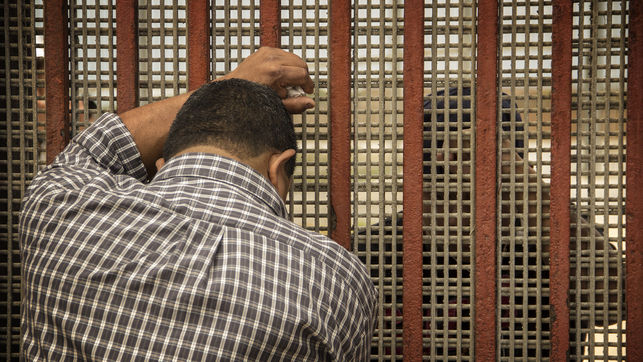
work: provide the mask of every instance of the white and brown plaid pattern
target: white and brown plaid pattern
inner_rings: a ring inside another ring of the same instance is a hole
[[[363,265],[356,257],[326,237],[307,231],[287,220],[285,205],[269,182],[256,171],[236,161],[209,154],[187,154],[171,159],[149,184],[136,144],[118,116],[107,113],[81,134],[32,183],[22,206],[20,229],[24,277],[22,308],[23,359],[28,360],[50,359],[133,360],[366,360],[375,320],[376,291]]]

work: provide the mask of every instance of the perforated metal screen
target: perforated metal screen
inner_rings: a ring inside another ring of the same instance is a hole
[[[556,200],[551,199],[557,156],[552,148],[558,130],[553,120],[555,88],[555,1],[505,0],[497,2],[497,54],[495,108],[497,131],[487,139],[479,138],[480,88],[481,48],[489,46],[479,27],[479,4],[471,0],[442,0],[419,3],[399,1],[281,1],[272,3],[278,10],[273,43],[304,58],[315,83],[316,108],[294,118],[301,150],[288,203],[291,218],[303,227],[337,238],[364,262],[379,292],[378,318],[371,349],[372,360],[473,360],[482,344],[476,337],[489,332],[493,337],[488,347],[498,360],[548,360],[562,350],[572,360],[625,360],[627,338],[642,338],[628,333],[625,288],[627,110],[629,1],[573,1],[570,23],[571,130],[567,155],[571,178],[565,190],[571,203],[568,265],[559,266],[550,253]],[[191,72],[196,75],[195,59],[190,59],[190,16],[201,16],[207,21],[205,73],[213,79],[230,71],[268,39],[264,25],[271,24],[262,1],[208,1],[205,13],[190,14],[190,3],[183,1],[141,0],[133,4],[134,24],[119,22],[116,9],[127,1],[77,0],[62,3],[68,8],[70,128],[73,137],[104,111],[118,111],[124,83],[137,80],[136,96],[139,106],[188,91]],[[3,37],[1,78],[0,161],[0,357],[9,360],[19,357],[20,315],[20,262],[18,228],[19,203],[31,178],[46,161],[44,53],[44,1],[24,0],[2,4]],[[409,97],[404,56],[421,60],[422,122],[418,133],[405,134],[405,102]],[[476,191],[485,186],[477,146],[484,143],[497,145],[493,205],[476,203]],[[476,254],[477,214],[494,207],[495,259],[481,261]],[[483,309],[477,304],[478,270],[487,263],[494,266],[491,308]],[[404,196],[404,184],[412,178],[403,162],[413,141],[420,146],[416,168],[421,171],[421,188]],[[553,291],[567,287],[559,284],[561,268],[570,272],[561,279],[569,281],[568,324],[561,324]],[[406,9],[421,9],[421,48],[410,47]],[[118,53],[118,26],[136,32],[137,54]],[[405,255],[409,228],[421,225],[419,253]],[[120,61],[136,56],[137,73],[117,75]],[[415,321],[405,316],[405,298],[420,297]],[[404,208],[413,198],[422,202],[418,215]],[[405,272],[419,277],[420,285],[411,284],[402,277]],[[494,326],[475,324],[480,316],[490,316]],[[557,327],[569,343],[557,344]],[[336,67],[347,59],[347,72]],[[335,234],[345,226],[351,235]],[[421,346],[412,353],[414,340]]]
[[[44,119],[38,106],[44,93],[36,91],[44,86],[44,73],[36,65],[36,33],[35,26],[38,16],[33,4],[22,4],[18,5],[5,1],[2,7],[0,19],[2,31],[1,69],[0,106],[0,335],[2,339],[0,343],[0,355],[5,360],[18,359],[20,328],[20,259],[18,233],[18,222],[20,203],[28,184],[44,161],[39,158],[41,146],[44,142]]]
[[[581,322],[574,323],[570,332],[572,344],[571,355],[580,357],[593,350],[599,356],[621,359],[625,354],[625,324],[618,322],[623,320],[626,313],[622,294],[614,291],[623,289],[625,270],[622,260],[625,254],[625,212],[622,201],[625,194],[625,139],[626,112],[625,108],[627,76],[627,46],[628,2],[606,1],[593,3],[582,1],[574,5],[574,61],[572,73],[573,82],[572,143],[572,210],[576,215],[572,219],[572,244],[571,275],[570,302],[571,319]],[[583,225],[586,221],[595,232],[585,232]]]
[[[550,167],[552,64],[552,2],[528,3],[502,2],[500,15],[504,25],[500,27],[501,51],[501,82],[503,94],[501,98],[507,112],[501,123],[498,140],[500,147],[498,156],[502,163],[499,173],[500,191],[498,207],[502,212],[498,219],[499,236],[498,243],[499,258],[497,262],[500,280],[497,321],[500,327],[498,349],[501,359],[509,361],[529,356],[539,360],[547,360],[551,355],[552,312],[549,303],[550,288],[549,237],[549,185],[551,181]],[[528,159],[531,163],[515,162],[516,158]]]

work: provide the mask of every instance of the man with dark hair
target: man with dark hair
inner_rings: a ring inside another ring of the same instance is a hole
[[[502,93],[501,118],[498,126],[501,140],[500,183],[508,186],[499,186],[501,227],[498,231],[499,244],[498,249],[499,319],[500,357],[548,357],[550,339],[549,274],[549,185],[543,182],[539,184],[536,172],[525,160],[527,136],[524,132],[526,125],[509,95]],[[587,256],[578,272],[584,279],[592,275],[596,278],[592,289],[586,281],[579,283],[582,294],[580,300],[582,304],[593,300],[598,306],[591,325],[589,317],[570,315],[570,341],[574,341],[576,330],[587,331],[592,328],[618,322],[615,313],[602,314],[604,307],[617,301],[617,290],[615,281],[608,283],[606,275],[616,275],[616,249],[611,245],[606,245],[599,229],[590,227],[583,214],[579,219],[578,231],[572,228],[570,250],[577,250],[576,244],[580,243],[580,250],[607,250],[607,254],[597,257],[592,271]],[[457,132],[460,126],[464,146],[458,157],[458,143],[453,142],[448,146],[438,139],[436,146],[437,158],[447,160],[443,169],[436,172],[456,175],[458,171],[445,165],[458,162],[462,164],[461,178],[471,180],[472,171],[466,164],[471,159],[467,153],[472,136],[470,131],[473,111],[471,89],[467,87],[457,88],[453,87],[445,96],[445,91],[439,91],[425,102],[424,131],[434,127],[439,131],[446,130]],[[448,200],[472,200],[472,196],[465,186],[448,194]],[[447,220],[443,223],[456,228],[458,224],[466,228],[471,227],[469,218],[458,220]],[[540,283],[538,292],[522,294],[525,285],[536,285]],[[424,143],[426,160],[431,160],[431,141],[427,139]],[[445,228],[444,235],[454,237],[457,231]],[[452,215],[458,213],[457,206],[451,205],[448,211]],[[593,247],[588,242],[590,233],[596,235]],[[425,192],[425,200],[431,200],[431,192]],[[463,304],[470,304],[468,296],[462,298]],[[579,333],[582,342],[587,337],[587,333]],[[425,167],[424,174],[431,175],[430,167]],[[463,270],[463,277],[469,277],[468,270]],[[432,210],[429,205],[424,214],[430,214]],[[608,289],[608,301],[604,297],[604,290]],[[456,305],[457,301],[454,295],[450,302]],[[438,200],[444,199],[444,195],[436,194]],[[573,211],[571,220],[577,220],[576,215]],[[431,98],[437,99],[433,108]],[[449,264],[457,264],[456,260],[450,260]],[[445,155],[447,148],[452,155]]]
[[[290,180],[294,172],[297,143],[291,116],[285,109],[276,93],[267,87],[240,79],[232,79],[219,82],[214,82],[203,86],[190,96],[179,112],[170,129],[163,151],[163,158],[157,161],[157,169],[161,168],[165,161],[178,154],[189,152],[209,152],[237,159],[252,166],[272,182],[284,201],[290,185]]]
[[[290,112],[301,112],[315,105],[309,97],[287,98],[288,86],[298,86],[310,94],[314,88],[305,63],[297,56],[274,48],[261,48],[226,76],[195,91],[131,110],[120,115],[105,114],[75,138],[56,160],[34,179],[23,202],[20,224],[23,273],[22,326],[22,357],[26,360],[52,359],[135,360],[366,360],[374,325],[376,292],[363,265],[350,253],[329,238],[303,229],[288,220],[284,202],[292,175],[296,145]]]
[[[549,185],[544,183],[537,187],[536,173],[524,160],[526,149],[525,123],[508,95],[502,94],[499,130],[502,141],[501,179],[506,185],[514,183],[513,187],[500,188],[502,227],[498,231],[500,242],[498,247],[499,343],[499,358],[549,357],[550,333],[549,282]],[[472,175],[470,149],[474,95],[469,87],[453,87],[428,96],[424,103],[424,130],[426,135],[423,143],[424,175],[424,225],[427,229],[424,239],[424,264],[437,270],[436,277],[449,286],[444,293],[435,299],[448,306],[448,314],[443,311],[435,319],[424,323],[424,329],[456,333],[458,329],[469,330],[472,326],[467,322],[457,323],[454,318],[441,323],[441,316],[454,317],[468,317],[472,315],[473,295],[467,292],[472,272],[473,227],[471,223]],[[583,293],[579,300],[587,304],[590,298],[597,304],[595,317],[591,325],[589,317],[581,318],[571,315],[570,340],[574,341],[576,329],[587,331],[592,328],[618,322],[615,310],[603,315],[603,307],[617,301],[616,281],[612,281],[607,286],[605,274],[616,276],[616,252],[611,245],[604,246],[602,237],[595,237],[594,250],[608,249],[608,254],[597,258],[593,270],[586,266],[589,262],[581,263],[580,275],[585,278],[592,274],[597,278],[593,290],[587,281],[580,283]],[[469,345],[457,343],[445,348],[439,345],[434,349],[438,355],[453,357],[472,353]],[[385,218],[382,230],[389,235],[395,227],[397,235],[401,235],[404,222],[402,212]],[[572,240],[571,250],[576,250],[576,243],[590,234],[600,235],[600,230],[592,230],[586,221],[581,218],[580,235]],[[540,287],[527,296],[522,293],[527,283]],[[370,235],[378,235],[380,227],[376,225],[370,229]],[[590,250],[589,242],[581,242],[581,250]],[[542,203],[539,216],[536,203],[539,197]],[[395,311],[387,310],[386,315],[400,314],[401,310]],[[609,291],[608,301],[603,296],[606,287]],[[378,250],[379,244],[373,243],[370,250]],[[430,309],[425,309],[425,316],[430,318]],[[604,261],[609,263],[608,271],[604,270]],[[588,334],[581,333],[581,343]],[[457,143],[455,135],[460,136],[461,144]],[[570,235],[578,235],[575,229]],[[425,355],[431,352],[428,346]],[[515,140],[509,140],[512,133]]]

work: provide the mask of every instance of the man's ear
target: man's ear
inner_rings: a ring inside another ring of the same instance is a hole
[[[270,157],[268,167],[268,174],[270,182],[273,184],[284,200],[290,186],[290,177],[286,175],[285,166],[286,162],[292,157],[294,157],[296,153],[294,149],[288,149],[280,153],[275,153]]]
[[[165,162],[164,158],[158,158],[155,163],[156,169],[157,171],[161,169],[165,163]]]

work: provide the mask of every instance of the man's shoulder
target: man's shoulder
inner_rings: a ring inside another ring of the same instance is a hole
[[[294,244],[304,249],[315,256],[320,257],[326,262],[330,264],[340,263],[347,260],[351,262],[357,261],[361,266],[361,262],[356,258],[347,250],[336,242],[325,235],[304,228],[289,220],[284,220],[283,227],[291,232],[291,236]]]
[[[370,279],[365,265],[360,261],[358,257],[335,241],[324,235],[304,228],[290,221],[285,220],[284,226],[293,231],[294,240],[292,245],[302,249],[307,258],[322,268],[333,273],[340,280],[354,286],[359,284],[364,288],[374,288],[373,284]]]
[[[248,248],[264,250],[271,249],[268,263],[275,263],[274,267],[288,273],[294,273],[306,280],[307,285],[311,288],[319,291],[320,303],[325,298],[345,298],[354,302],[362,308],[364,315],[370,316],[375,305],[377,292],[366,267],[357,256],[333,240],[326,236],[304,228],[289,220],[281,219],[279,226],[268,232],[256,232],[245,230],[246,236],[252,239],[252,244]],[[233,231],[232,238],[240,236]]]

